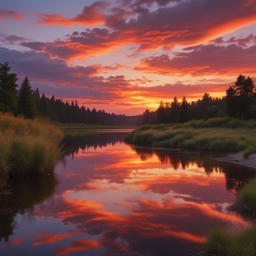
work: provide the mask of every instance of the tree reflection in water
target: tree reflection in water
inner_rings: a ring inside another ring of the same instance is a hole
[[[49,173],[45,175],[41,175],[33,177],[33,180],[22,180],[18,181],[12,185],[9,193],[3,194],[1,195],[0,200],[0,241],[4,238],[5,241],[8,241],[9,236],[13,235],[13,231],[16,227],[15,216],[20,213],[23,217],[24,224],[33,222],[34,217],[33,214],[36,207],[43,207],[44,201],[51,199],[56,191],[57,186],[59,182],[55,174]]]
[[[179,255],[183,253],[187,255],[195,255],[195,246],[200,245],[204,238],[208,223],[215,221],[225,224],[232,215],[222,210],[235,199],[235,195],[242,185],[249,179],[256,175],[253,169],[211,159],[223,155],[215,152],[197,152],[189,150],[180,151],[176,150],[144,148],[121,144],[126,133],[93,133],[76,136],[67,136],[64,141],[67,164],[65,169],[57,167],[55,171],[62,178],[57,190],[58,181],[55,175],[40,176],[31,183],[21,182],[15,189],[11,195],[2,196],[0,211],[9,209],[10,213],[0,216],[0,237],[7,241],[15,228],[15,219],[18,214],[26,216],[25,220],[31,222],[34,216],[47,225],[42,229],[33,228],[33,238],[27,243],[35,250],[52,255],[65,255],[72,252],[75,256],[75,252],[91,250],[91,255],[134,255],[138,256],[153,255]],[[249,224],[239,217],[236,221],[243,225]],[[44,204],[45,200],[50,199],[54,196],[54,204],[50,202]],[[9,246],[9,250],[19,250]],[[41,220],[49,216],[49,220]]]

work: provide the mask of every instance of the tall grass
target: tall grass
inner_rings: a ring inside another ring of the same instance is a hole
[[[247,206],[254,216],[255,218],[256,214],[256,179],[252,179],[244,186],[238,195],[238,201]]]
[[[45,120],[41,120],[37,119],[33,120],[25,119],[21,117],[14,117],[13,115],[6,113],[0,113],[0,179],[3,181],[10,178],[23,176],[29,176],[38,173],[47,172],[45,171],[53,170],[56,164],[60,160],[61,152],[60,143],[63,136],[63,132]]]
[[[255,225],[250,228],[244,230],[240,232],[231,232],[225,227],[219,227],[211,228],[209,231],[206,243],[204,245],[204,251],[208,253],[216,255],[243,256],[255,256],[256,252],[256,227]]]
[[[218,117],[206,121],[200,120],[193,120],[184,124],[172,125],[144,125],[130,133],[125,137],[124,141],[128,143],[150,145],[160,147],[169,147],[186,148],[219,151],[235,152],[242,151],[244,152],[244,157],[248,157],[251,153],[256,153],[256,121],[252,120],[246,121],[234,119],[227,117],[222,118]]]

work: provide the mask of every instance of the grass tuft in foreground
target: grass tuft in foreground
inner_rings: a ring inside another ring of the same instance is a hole
[[[239,193],[238,196],[238,201],[247,207],[253,215],[256,216],[256,179],[252,179],[245,185]]]
[[[207,253],[215,255],[244,256],[254,256],[256,253],[256,226],[251,227],[240,232],[235,233],[228,231],[228,229],[224,227],[220,227],[210,228],[207,239],[203,247],[203,251]]]
[[[13,115],[5,113],[5,114],[0,113],[0,179],[3,183],[7,180],[17,177],[23,177],[52,170],[53,170],[56,164],[61,159],[61,151],[60,144],[63,134],[59,129],[48,122],[39,119],[31,120],[20,117],[14,117]]]
[[[200,120],[195,120],[182,124],[174,125],[176,124],[146,125],[142,126],[130,133],[125,137],[124,141],[128,143],[135,144],[149,145],[159,147],[166,147],[187,148],[205,150],[220,151],[235,152],[244,151],[244,157],[247,157],[251,154],[256,153],[256,120],[251,120],[247,121],[232,119],[228,117],[217,118],[213,118],[206,121]]]

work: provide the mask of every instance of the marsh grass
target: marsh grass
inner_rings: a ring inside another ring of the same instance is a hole
[[[238,201],[245,205],[246,205],[247,209],[248,207],[249,209],[254,216],[255,218],[256,214],[256,179],[252,179],[246,184],[245,185],[241,190],[238,195]]]
[[[203,247],[203,251],[210,254],[216,255],[220,255],[227,256],[225,255],[234,256],[254,256],[256,253],[256,227],[255,225],[251,227],[243,230],[239,232],[232,232],[227,229],[227,227],[213,227],[209,229],[208,236],[206,241]]]
[[[244,157],[247,157],[251,154],[256,153],[256,121],[252,120],[246,121],[234,119],[227,117],[222,118],[218,117],[206,121],[200,120],[193,120],[184,124],[172,125],[144,125],[130,133],[125,137],[124,141],[128,143],[135,144],[151,145],[158,147],[166,147],[187,148],[205,150],[220,151],[235,152],[244,151]]]
[[[53,170],[56,164],[60,160],[61,154],[61,150],[60,143],[64,133],[46,120],[41,120],[37,119],[33,120],[25,119],[21,117],[14,117],[13,115],[6,113],[0,113],[0,179],[3,181],[17,177],[23,177]]]

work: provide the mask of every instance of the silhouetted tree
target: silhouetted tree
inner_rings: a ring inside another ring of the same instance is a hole
[[[32,119],[38,114],[38,111],[35,102],[30,84],[28,79],[27,77],[27,75],[21,85],[21,87],[19,91],[18,102],[18,113],[24,115],[24,117]]]
[[[236,117],[239,110],[238,108],[239,108],[238,102],[235,89],[231,86],[226,90],[226,112],[229,116],[234,117]]]
[[[169,119],[171,123],[178,123],[179,119],[179,108],[180,104],[177,99],[178,98],[174,97],[173,102],[171,104],[170,113],[170,117]]]
[[[244,75],[239,75],[234,85],[229,88],[226,92],[227,97],[226,108],[227,113],[231,116],[240,118],[244,119],[248,119],[251,117],[250,110],[251,107],[253,103],[255,92],[255,87],[252,79],[248,76],[247,79]]]
[[[188,104],[185,96],[184,96],[180,107],[179,118],[179,122],[182,123],[187,122],[189,119],[189,104]]]
[[[49,99],[45,97],[44,92],[42,96],[40,99],[40,107],[39,111],[41,115],[46,117],[50,117],[51,115],[49,100]]]
[[[10,69],[9,65],[8,67],[8,62],[7,62],[3,64],[0,64],[0,111],[4,112],[8,111],[12,111],[15,112],[17,107],[17,89],[16,89],[18,85],[16,84],[17,78],[17,74],[13,73],[9,73]]]
[[[157,119],[156,117],[157,121],[157,124],[166,123],[165,109],[164,106],[163,102],[161,101],[159,106],[156,112],[157,112]]]

